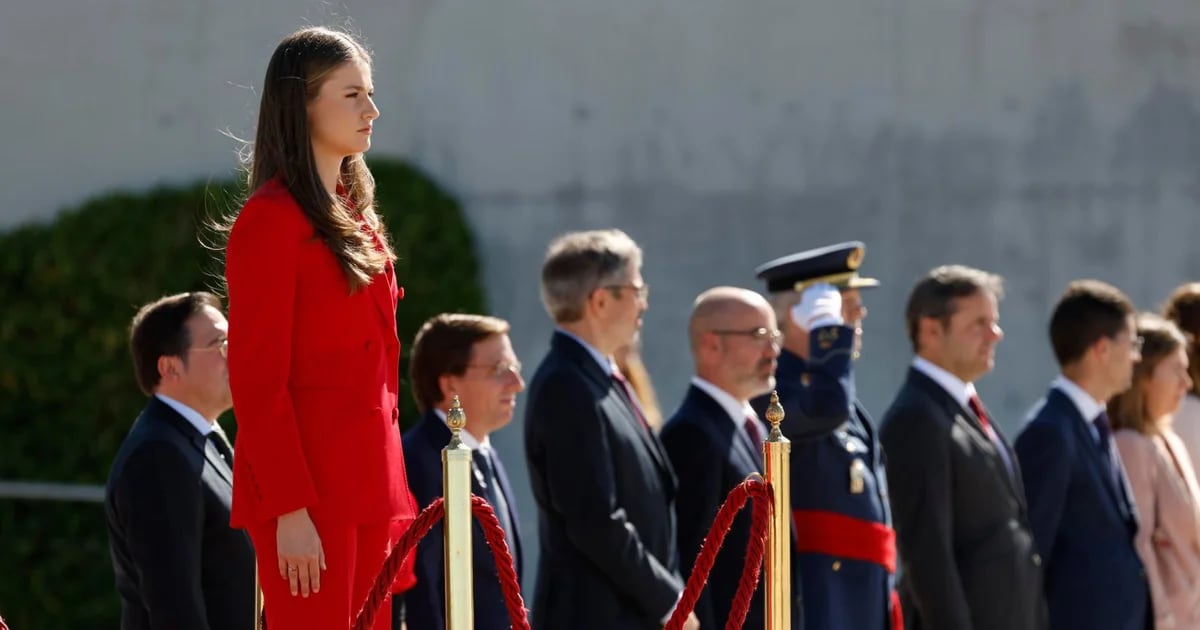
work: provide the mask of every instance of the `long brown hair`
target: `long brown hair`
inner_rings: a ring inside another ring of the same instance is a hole
[[[1158,429],[1157,423],[1159,419],[1150,416],[1147,410],[1142,389],[1142,382],[1152,377],[1154,370],[1162,360],[1186,345],[1184,336],[1175,324],[1153,313],[1142,313],[1137,316],[1137,333],[1143,340],[1141,359],[1134,365],[1133,376],[1130,387],[1110,400],[1108,404],[1108,413],[1114,429],[1129,428],[1144,434],[1155,434]]]
[[[345,63],[359,61],[370,66],[370,55],[362,45],[348,34],[321,27],[310,27],[292,33],[281,42],[270,59],[263,84],[256,134],[249,160],[248,181],[250,195],[275,177],[288,190],[312,225],[317,237],[324,241],[337,259],[352,291],[365,287],[395,256],[388,242],[386,231],[374,208],[375,183],[361,153],[343,159],[338,181],[345,193],[333,199],[321,183],[312,149],[307,107],[332,70]],[[360,219],[378,235],[382,248],[378,248],[371,234],[361,229]]]
[[[1189,372],[1193,382],[1191,393],[1200,397],[1200,282],[1190,282],[1177,287],[1168,298],[1163,310],[1163,316],[1172,321],[1181,329],[1188,341]]]
[[[640,340],[636,340],[618,349],[613,355],[618,368],[625,377],[641,405],[647,424],[655,431],[661,430],[664,420],[649,373],[641,357]]]

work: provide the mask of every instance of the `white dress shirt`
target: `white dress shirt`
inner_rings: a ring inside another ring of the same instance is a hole
[[[745,431],[744,425],[747,418],[753,418],[759,429],[759,435],[765,437],[768,432],[748,401],[739,401],[727,392],[708,381],[698,376],[692,376],[691,383],[714,399],[726,412],[738,431]]]
[[[220,430],[215,421],[211,422],[194,409],[161,393],[156,393],[155,396],[161,401],[183,416],[190,424],[194,426],[201,435],[206,437],[215,430]]]
[[[969,409],[974,413],[969,403],[970,399],[977,396],[977,390],[973,384],[963,381],[948,371],[919,356],[913,359],[912,367],[932,379],[950,395],[963,409]],[[980,423],[985,435],[993,445],[1006,467],[1010,475],[1015,477],[1016,472],[1007,449],[1001,439],[996,429],[991,426],[990,418],[985,425],[980,417]]]

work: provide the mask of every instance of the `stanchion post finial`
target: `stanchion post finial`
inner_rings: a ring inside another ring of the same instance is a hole
[[[765,415],[772,428],[763,446],[766,478],[771,490],[773,502],[770,526],[768,530],[766,571],[765,624],[766,630],[791,630],[791,567],[790,442],[782,433],[780,427],[785,415],[777,392],[773,391]]]

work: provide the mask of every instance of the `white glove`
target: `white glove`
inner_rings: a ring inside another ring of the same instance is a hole
[[[790,314],[793,322],[802,329],[809,331],[826,326],[843,325],[841,293],[837,288],[827,283],[816,283],[804,289],[800,302],[793,306]]]

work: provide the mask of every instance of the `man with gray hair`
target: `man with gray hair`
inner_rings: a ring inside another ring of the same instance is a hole
[[[670,616],[685,584],[679,574],[675,511],[676,477],[662,445],[647,423],[638,400],[613,362],[612,353],[633,340],[647,305],[648,289],[641,276],[642,251],[630,237],[617,229],[569,233],[552,242],[542,268],[541,291],[545,307],[557,326],[548,352],[530,382],[525,421],[525,441],[528,470],[539,514],[539,563],[532,607],[534,628],[658,630]],[[684,628],[700,626],[693,613]]]

